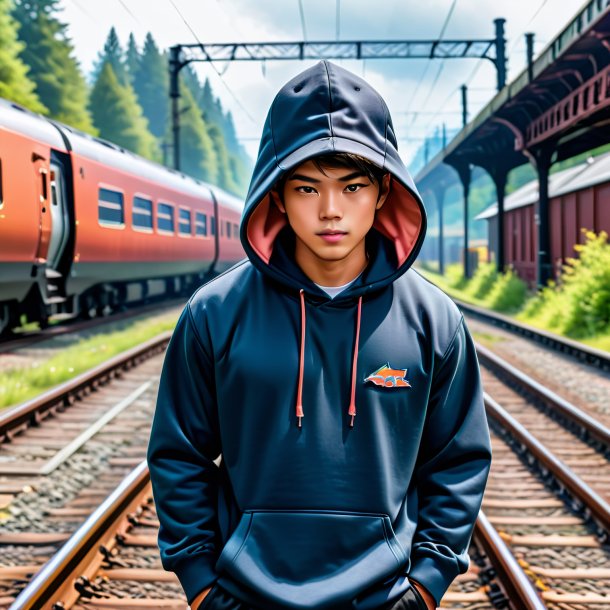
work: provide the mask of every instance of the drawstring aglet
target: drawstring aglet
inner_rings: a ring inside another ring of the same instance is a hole
[[[350,427],[354,427],[354,423],[355,415],[352,415],[351,418]]]
[[[298,420],[297,424],[298,428],[301,428],[302,426],[302,416],[298,416]]]
[[[304,416],[303,407],[299,403],[296,408],[297,424],[300,429],[302,426],[302,419]]]

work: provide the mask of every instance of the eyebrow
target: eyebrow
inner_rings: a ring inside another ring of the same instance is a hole
[[[287,179],[290,181],[297,180],[312,183],[320,183],[320,180],[306,175],[300,174],[294,174]],[[365,177],[365,173],[358,170],[345,176],[338,178],[338,180],[342,182],[346,182],[358,177]]]

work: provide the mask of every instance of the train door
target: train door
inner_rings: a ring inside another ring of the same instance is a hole
[[[65,178],[62,171],[62,167],[52,162],[50,168],[50,210],[52,223],[47,258],[47,268],[58,270],[63,253],[68,241],[69,235],[69,219],[67,202]]]
[[[36,254],[36,258],[39,263],[44,263],[47,258],[51,233],[51,214],[49,208],[49,175],[48,166],[45,157],[35,152],[32,155],[32,162],[34,166],[36,190],[38,198],[39,228],[39,239]]]

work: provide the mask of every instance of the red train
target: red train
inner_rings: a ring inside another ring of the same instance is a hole
[[[603,230],[610,234],[610,153],[605,153],[573,167],[551,174],[549,178],[551,256],[557,274],[566,258],[575,256],[574,245],[584,242],[583,228],[599,233]],[[512,265],[519,276],[531,285],[535,285],[536,275],[537,230],[534,208],[538,195],[538,181],[532,181],[505,197],[505,263]],[[488,236],[489,252],[494,252],[497,247],[497,204],[493,204],[477,216],[478,220],[484,219],[488,221]]]
[[[44,325],[51,314],[90,315],[158,295],[191,291],[207,278],[229,267],[244,256],[238,229],[243,203],[222,190],[142,158],[111,143],[98,139],[36,114],[0,98],[0,331],[16,326],[23,315]]]

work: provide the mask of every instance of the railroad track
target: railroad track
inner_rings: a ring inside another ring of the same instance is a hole
[[[481,609],[507,607],[528,609],[594,610],[610,608],[610,553],[608,546],[610,526],[608,503],[610,491],[608,430],[595,414],[585,413],[537,384],[532,384],[514,367],[508,367],[488,350],[478,345],[485,387],[494,398],[486,395],[486,405],[493,432],[494,460],[481,516],[477,524],[471,552],[473,559],[469,572],[456,579],[443,601],[442,608]],[[156,543],[156,516],[148,490],[131,510],[131,515],[121,527],[118,538],[112,533],[103,545],[103,556],[94,571],[80,567],[70,586],[64,581],[69,590],[74,589],[81,597],[49,608],[185,608],[185,603],[178,582],[160,568]],[[34,571],[33,566],[18,564],[15,570],[19,585],[5,591],[4,600],[12,600]],[[137,447],[133,454],[117,464],[125,468],[137,459]],[[99,502],[103,490],[89,491],[90,497]],[[534,431],[538,438],[531,439],[528,431]],[[496,556],[498,545],[503,548]]]
[[[146,465],[142,462],[34,579],[11,606],[11,610],[42,608],[55,610],[82,609],[101,610],[138,608],[184,610],[186,601],[175,575],[163,571],[159,562],[156,536],[158,527]],[[469,602],[473,607],[492,609],[491,598],[506,600],[488,565],[484,568],[473,564],[468,573],[460,577],[444,598],[443,605],[458,608]],[[488,522],[482,517],[477,524],[472,554],[485,565],[479,548],[495,548],[494,544],[498,544],[504,554],[497,568],[506,580],[514,572],[509,590],[532,596],[534,601],[522,608],[539,610],[543,608],[529,582]]]
[[[145,456],[157,385],[164,352],[171,333],[164,334],[119,356],[17,408],[0,414],[0,600],[14,598],[44,562],[48,560],[127,474]]]
[[[0,335],[0,354],[7,353],[62,335],[77,333],[88,330],[107,324],[123,321],[144,314],[152,314],[184,305],[186,299],[173,299],[151,303],[138,307],[133,307],[104,316],[100,316],[89,319],[72,318],[49,326],[44,329],[26,332],[16,332]]]
[[[603,371],[610,371],[610,353],[586,345],[534,327],[517,321],[509,317],[459,300],[452,297],[452,299],[464,313],[498,327],[506,329],[511,332],[529,339],[559,352],[570,356],[578,361],[597,368]]]

